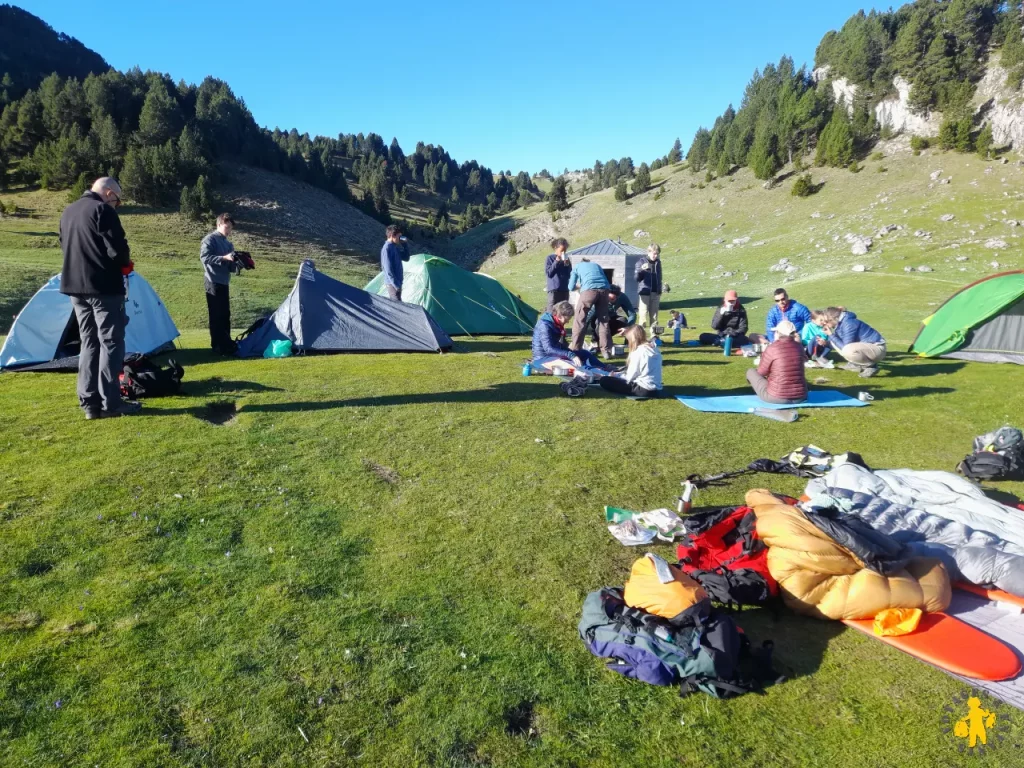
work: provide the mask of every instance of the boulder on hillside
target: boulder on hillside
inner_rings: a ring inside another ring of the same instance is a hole
[[[932,267],[928,266],[921,266],[916,270],[919,272],[925,273],[932,272],[934,271]]]
[[[744,245],[750,242],[751,238],[750,236],[746,236],[737,238],[732,241],[734,245]]]
[[[1002,239],[998,238],[990,238],[984,243],[984,247],[988,249],[1003,249],[1008,247],[1006,241]]]
[[[651,237],[648,232],[641,229],[636,229],[638,230],[634,230],[633,235],[634,239],[645,238]]]
[[[939,217],[941,222],[948,222],[954,220],[955,215],[951,213],[947,213]]]
[[[930,177],[931,181],[937,181],[940,177],[942,173],[941,169],[931,172]]]
[[[861,264],[851,266],[851,271],[856,272],[865,272],[869,271],[869,267],[865,265]]]

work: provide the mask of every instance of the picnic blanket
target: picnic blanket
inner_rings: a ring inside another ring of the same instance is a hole
[[[761,400],[755,395],[700,397],[679,395],[676,399],[688,407],[701,412],[730,413],[748,413],[755,408],[777,410],[816,407],[861,407],[869,404],[836,390],[814,390],[809,392],[806,401],[794,404],[769,404]]]
[[[1019,657],[1024,661],[1024,618],[1019,609],[1014,610],[1011,606],[1003,607],[995,602],[959,589],[954,589],[951,603],[946,612],[998,639],[1014,649]],[[1003,681],[985,681],[953,675],[973,687],[982,689],[999,699],[1024,711],[1024,675],[1020,675],[1014,679]]]

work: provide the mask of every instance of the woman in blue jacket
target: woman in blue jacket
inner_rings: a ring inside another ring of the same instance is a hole
[[[569,291],[568,282],[572,267],[571,260],[564,255],[569,245],[565,238],[557,238],[551,241],[551,246],[554,252],[547,257],[545,262],[546,286],[548,297],[547,312],[550,312],[555,304],[569,299]]]
[[[873,376],[878,372],[877,364],[886,357],[886,341],[879,332],[858,318],[853,312],[837,307],[829,307],[824,312],[822,328],[828,334],[827,341],[847,362],[843,369],[859,372],[861,377],[866,378]]]

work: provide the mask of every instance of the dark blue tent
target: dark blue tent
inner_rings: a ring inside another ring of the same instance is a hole
[[[271,341],[289,339],[297,352],[311,353],[352,352],[435,352],[452,348],[452,340],[422,307],[373,295],[318,272],[311,260],[302,263],[293,289],[274,314],[267,318],[264,323],[239,342],[238,353],[240,357],[261,357]]]

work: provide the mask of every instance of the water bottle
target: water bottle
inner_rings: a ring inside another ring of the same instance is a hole
[[[723,344],[723,353],[725,357],[729,357],[732,352],[732,344],[733,340],[732,336],[727,335],[724,339]]]
[[[681,328],[677,325],[673,330],[673,346],[679,346],[681,341]]]
[[[661,347],[662,346],[662,342],[660,338],[660,337],[655,336],[653,340],[653,344],[657,347]]]
[[[525,378],[532,374],[532,367],[529,361],[523,364],[522,374]]]

